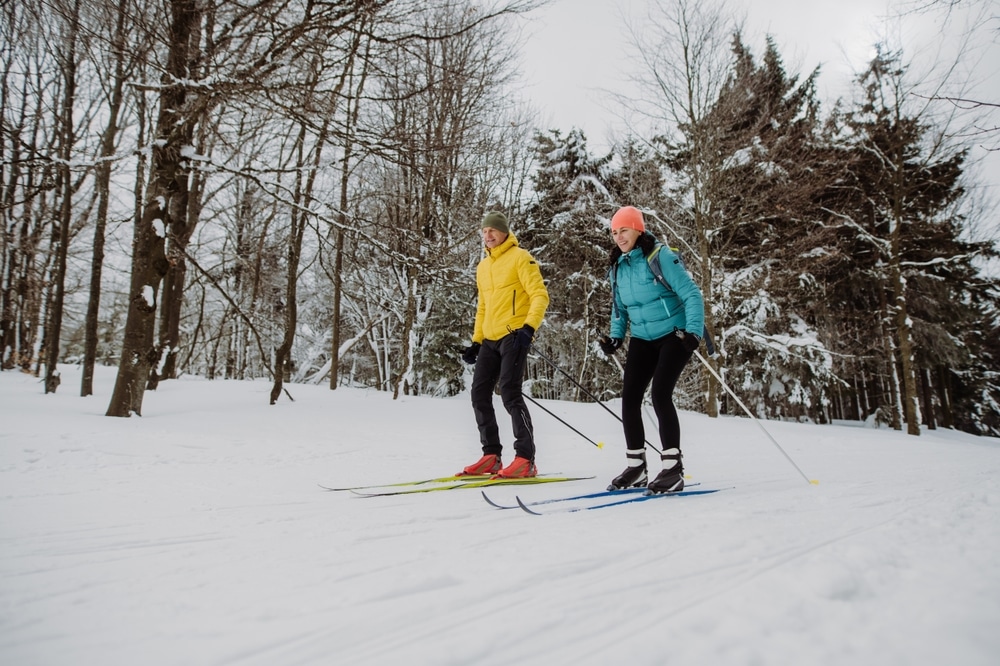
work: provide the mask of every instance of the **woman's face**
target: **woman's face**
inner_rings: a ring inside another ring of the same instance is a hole
[[[641,233],[634,229],[626,227],[621,227],[612,231],[612,236],[615,243],[621,250],[623,254],[632,250]]]

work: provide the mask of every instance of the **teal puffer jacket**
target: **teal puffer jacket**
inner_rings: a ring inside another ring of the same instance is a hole
[[[652,261],[659,261],[668,288],[657,281],[641,248],[636,247],[617,259],[617,269],[612,268],[613,304],[610,334],[612,338],[624,339],[626,331],[630,330],[632,336],[644,340],[655,340],[680,329],[702,338],[704,328],[704,301],[700,290],[680,261],[679,257],[667,247],[662,247]]]

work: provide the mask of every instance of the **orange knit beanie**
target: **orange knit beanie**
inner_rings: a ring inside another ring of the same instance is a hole
[[[632,206],[626,206],[619,209],[612,218],[611,223],[611,227],[612,231],[622,228],[630,228],[639,231],[640,233],[645,231],[645,227],[642,213],[636,208]]]

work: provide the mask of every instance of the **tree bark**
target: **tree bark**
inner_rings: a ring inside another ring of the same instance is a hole
[[[200,14],[195,0],[171,0],[172,18],[169,40],[170,50],[168,57],[167,78],[161,91],[152,159],[149,188],[141,217],[134,230],[132,267],[129,303],[118,375],[107,416],[127,417],[134,413],[140,415],[145,387],[151,365],[157,359],[154,338],[157,291],[169,267],[165,251],[165,237],[172,221],[186,214],[186,195],[188,168],[181,155],[182,147],[190,144],[193,135],[192,116],[186,112],[188,66],[192,48],[190,40]]]
[[[924,403],[924,407],[923,412],[924,422],[930,430],[936,430],[937,428],[934,406],[933,405],[933,391],[931,381],[931,372],[926,368],[921,368],[920,373],[921,379],[922,395]]]
[[[90,288],[84,327],[84,358],[81,382],[81,396],[93,395],[93,380],[98,341],[98,327],[106,227],[110,197],[111,163],[109,158],[114,154],[118,129],[118,117],[122,106],[125,75],[125,49],[124,28],[126,13],[124,5],[119,4],[117,11],[117,21],[114,35],[115,51],[115,73],[108,111],[109,115],[108,122],[102,138],[99,163],[96,170],[95,178],[98,198],[91,266]]]
[[[76,0],[68,18],[70,23],[63,54],[62,70],[65,88],[60,120],[62,125],[60,156],[63,162],[60,166],[60,176],[62,188],[62,199],[59,217],[59,227],[52,290],[52,300],[46,335],[46,360],[45,393],[54,393],[60,382],[58,367],[65,289],[65,283],[70,227],[73,213],[72,200],[73,188],[71,167],[72,151],[75,140],[74,133],[74,110],[76,86],[76,44],[79,27],[80,0]]]

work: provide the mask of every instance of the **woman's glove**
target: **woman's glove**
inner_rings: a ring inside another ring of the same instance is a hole
[[[701,340],[698,335],[688,332],[679,332],[682,345],[686,351],[692,353],[699,348]]]
[[[606,356],[611,356],[622,346],[622,339],[616,338],[612,338],[605,336],[599,340],[599,345],[601,349]]]

